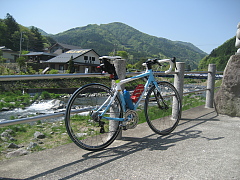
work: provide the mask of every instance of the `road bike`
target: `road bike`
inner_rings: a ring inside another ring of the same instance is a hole
[[[107,56],[100,58],[102,62],[101,67],[102,70],[109,73],[111,77],[115,82],[115,85],[111,88],[99,83],[93,83],[82,86],[73,93],[68,102],[65,115],[65,123],[68,134],[73,142],[80,147],[86,150],[95,151],[102,150],[111,144],[117,137],[120,131],[135,128],[139,122],[138,111],[144,111],[146,120],[150,128],[156,133],[160,135],[168,135],[175,129],[179,122],[181,114],[181,101],[178,92],[171,83],[164,81],[158,81],[155,79],[154,72],[152,68],[153,65],[160,65],[165,62],[167,62],[171,65],[165,73],[170,73],[175,64],[176,58],[159,60],[157,59],[149,59],[142,65],[146,67],[146,71],[138,75],[121,80],[119,80],[114,66],[111,62],[111,58]],[[121,86],[129,82],[143,78],[145,79],[145,84],[139,84],[133,92],[122,90]]]

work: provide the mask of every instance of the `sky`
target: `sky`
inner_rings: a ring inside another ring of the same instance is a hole
[[[59,0],[0,0],[0,19],[4,19],[7,13],[13,16],[18,23],[24,26],[34,26],[40,28],[48,33],[55,34],[68,30],[72,28],[85,26],[89,24],[106,24],[114,22],[122,22],[142,32],[153,36],[166,38],[173,41],[179,41],[190,42],[202,50],[208,53],[236,35],[237,25],[240,21],[240,0],[67,0],[63,1]]]

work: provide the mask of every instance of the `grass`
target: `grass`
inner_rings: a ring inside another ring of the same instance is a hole
[[[30,95],[28,94],[22,94],[22,92],[20,91],[16,91],[12,92],[5,92],[0,94],[0,109],[4,108],[2,107],[7,107],[11,109],[16,108],[22,108],[31,104],[35,97],[30,97]]]
[[[183,97],[182,106],[182,111],[193,108],[198,106],[206,104],[205,103],[205,97],[199,96],[192,94],[191,95],[187,95]]]
[[[7,148],[7,147],[9,143],[14,143],[21,147],[25,147],[24,148],[28,147],[29,143],[32,142],[36,142],[38,145],[32,149],[31,148],[31,152],[43,150],[52,148],[65,144],[70,143],[71,141],[66,132],[66,129],[63,122],[61,121],[57,121],[59,122],[39,122],[32,124],[24,124],[14,125],[3,127],[0,130],[0,134],[5,131],[10,129],[12,130],[10,134],[14,139],[15,140],[10,140],[4,141],[0,138],[0,160],[6,159],[5,158],[6,153],[11,149]],[[44,134],[46,138],[42,139],[36,139],[34,138],[34,134],[37,130],[38,131]]]
[[[39,151],[56,147],[62,145],[67,144],[72,142],[67,134],[65,126],[63,121],[53,122],[44,122],[38,121],[32,124],[23,124],[8,126],[0,128],[0,134],[8,129],[12,129],[11,136],[16,140],[12,141],[10,140],[4,141],[0,138],[0,160],[5,159],[6,152],[9,152],[9,148],[7,148],[7,145],[12,142],[24,148],[28,147],[30,142],[36,142],[38,145],[31,150],[31,152]],[[205,97],[198,96],[191,94],[193,95],[188,95],[183,97],[183,110],[185,110],[205,104]],[[143,107],[141,105],[137,111],[139,118],[139,123],[143,123],[146,122]],[[38,140],[34,139],[34,132],[38,131],[44,134],[46,138]],[[161,117],[155,117],[160,118],[165,116],[168,114],[161,113]],[[77,116],[72,116],[77,120],[81,117]],[[82,122],[80,122],[80,126],[82,126]]]
[[[182,107],[182,111],[193,108],[199,106],[204,105],[205,103],[205,98],[201,96],[197,96],[197,95],[192,94],[190,95],[183,96]],[[137,112],[139,117],[139,123],[143,123],[146,122],[144,110],[143,106],[139,108],[138,108]],[[156,113],[151,117],[154,118],[161,118],[167,116],[171,114],[171,110],[166,111],[168,112],[161,111],[161,113]],[[153,111],[157,110],[153,108],[152,108]],[[150,110],[151,112],[151,109]]]

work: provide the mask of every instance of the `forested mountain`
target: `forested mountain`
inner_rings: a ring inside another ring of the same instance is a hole
[[[173,41],[176,43],[182,44],[187,46],[191,48],[197,52],[201,53],[202,54],[206,54],[206,53],[192,44],[193,43],[179,41]]]
[[[83,48],[92,48],[101,55],[107,55],[114,51],[125,51],[129,54],[128,58],[130,61],[135,63],[144,58],[157,58],[176,57],[178,61],[183,61],[187,63],[188,67],[191,66],[191,70],[197,68],[199,61],[207,54],[202,51],[190,43],[181,42],[177,41],[173,41],[163,38],[152,36],[141,32],[125,24],[117,22],[106,24],[97,25],[95,24],[86,25],[88,26],[74,28],[64,32],[51,36],[57,41],[62,43],[74,45],[79,46]]]
[[[39,28],[38,27],[38,31],[42,34],[40,35],[47,36],[51,36],[53,34],[49,34],[43,30]],[[34,26],[28,26],[30,27],[26,27],[31,30]]]
[[[230,56],[235,54],[237,50],[235,46],[235,37],[232,38],[228,40],[223,44],[217,48],[213,50],[210,54],[202,59],[199,64],[198,69],[207,69],[209,63],[210,64],[216,64],[218,72],[219,71],[223,71],[230,57]]]
[[[5,19],[0,19],[0,46],[4,46],[15,51],[19,51],[20,49],[20,39],[22,36],[22,43],[21,41],[22,49],[22,50],[33,51],[43,51],[43,49],[52,45],[55,41],[50,37],[46,37],[41,34],[36,27],[32,26],[30,29],[19,24],[16,21],[10,14],[7,14]]]
[[[43,51],[43,49],[51,46],[57,41],[62,43],[79,46],[80,47],[93,49],[101,55],[105,55],[114,54],[115,51],[122,51],[127,52],[127,56],[128,62],[133,64],[137,63],[142,64],[140,63],[148,58],[165,58],[176,57],[178,61],[182,61],[186,62],[188,70],[197,68],[199,61],[207,54],[190,43],[177,41],[173,41],[163,38],[152,36],[141,32],[125,24],[117,22],[107,24],[95,25],[97,24],[92,24],[82,27],[77,27],[55,35],[50,35],[42,30],[35,27],[25,27],[17,23],[13,17],[8,13],[5,19],[0,19],[0,46],[5,46],[15,51],[19,51],[21,34],[22,36],[22,50],[33,51]]]

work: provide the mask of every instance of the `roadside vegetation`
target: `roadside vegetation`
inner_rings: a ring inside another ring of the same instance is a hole
[[[63,121],[52,122],[44,121],[38,121],[36,122],[28,123],[8,126],[0,128],[0,135],[5,132],[9,132],[12,138],[5,139],[0,137],[0,160],[6,159],[7,152],[8,153],[16,150],[16,148],[9,148],[9,144],[14,143],[20,148],[28,149],[29,153],[43,150],[56,147],[62,145],[67,144],[72,142],[68,136],[66,131],[65,126]],[[4,107],[9,107],[10,109],[19,108],[24,108],[36,101],[47,99],[57,99],[64,95],[60,94],[51,93],[44,91],[40,94],[35,94],[35,96],[31,96],[27,93],[23,94],[23,91],[17,90],[13,92],[4,92],[0,93],[0,109]],[[202,105],[205,103],[205,98],[197,94],[191,94],[183,96],[182,108],[183,106],[183,111],[188,109]],[[186,79],[186,83],[191,83],[201,85],[206,85],[205,80],[196,80]],[[138,111],[139,119],[139,123],[146,123],[144,111],[142,110]],[[45,80],[43,84],[51,86],[58,87],[58,84],[64,84],[63,81],[48,81],[51,82],[47,84]],[[138,84],[143,83],[143,80],[139,80],[134,83],[127,84],[126,89],[132,90],[132,88]],[[81,79],[81,84],[86,84],[86,82],[96,82],[95,78],[85,78]],[[34,138],[34,133],[38,131],[44,134],[45,138],[41,139]],[[71,83],[81,86],[78,79],[72,79]],[[102,78],[101,83],[107,82],[110,83],[109,78]],[[166,79],[167,78],[162,78],[159,80],[172,81],[172,78]],[[216,81],[216,86],[219,86],[221,84],[221,80]],[[26,85],[35,86],[35,83],[23,83]],[[35,143],[35,146],[30,148],[29,145],[31,143]],[[15,120],[15,117],[10,118]],[[38,85],[41,86],[41,84]]]
[[[6,154],[17,149],[9,148],[9,145],[12,143],[16,144],[18,148],[28,149],[29,154],[30,153],[43,150],[53,148],[62,145],[67,144],[72,142],[67,134],[65,126],[63,121],[52,122],[42,121],[36,121],[38,122],[13,125],[0,128],[0,134],[8,131],[12,138],[3,139],[5,138],[0,138],[0,160],[6,159]],[[183,110],[185,110],[202,105],[205,103],[204,97],[199,96],[191,95],[184,96],[183,101]],[[142,123],[146,122],[145,117],[143,109],[142,111],[138,111],[140,122],[138,123]],[[42,133],[45,138],[39,139],[34,137],[34,133],[38,131]],[[43,93],[42,97],[49,98],[52,96],[48,93]],[[35,143],[35,146],[30,148],[30,143]]]
[[[4,92],[0,93],[0,110],[8,110],[16,108],[24,108],[30,105],[36,101],[37,100],[52,99],[56,99],[60,98],[61,94],[49,93],[46,91],[44,91],[40,94],[37,93],[33,96],[28,95],[30,94],[24,93],[23,93],[19,90],[16,91],[14,91]]]
[[[71,141],[66,132],[66,130],[63,122],[62,121],[54,122],[45,122],[37,121],[39,122],[14,125],[8,126],[0,128],[0,134],[2,134],[6,132],[8,132],[10,136],[10,138],[0,138],[0,160],[2,160],[6,159],[6,157],[7,153],[15,151],[20,148],[23,148],[29,151],[27,152],[30,153],[43,150],[52,148],[69,143],[71,142]],[[44,137],[45,138],[39,139],[34,137],[34,133],[37,133],[35,132],[39,132],[43,133]],[[10,147],[11,143],[15,143],[15,147]],[[35,146],[31,148],[31,146],[34,142]]]

